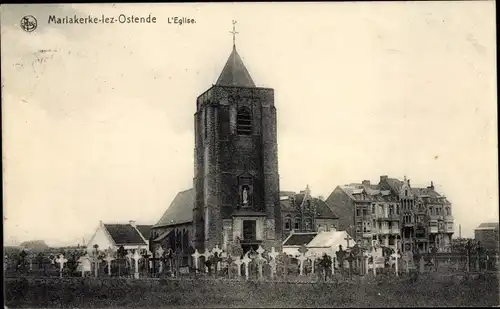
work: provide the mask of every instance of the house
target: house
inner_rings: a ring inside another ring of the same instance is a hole
[[[99,225],[94,234],[86,246],[88,251],[91,252],[96,249],[94,247],[96,244],[101,251],[110,248],[116,251],[119,247],[123,246],[125,250],[133,250],[137,249],[141,250],[145,250],[149,248],[149,238],[152,225],[136,225],[135,221],[131,221],[127,224],[113,224],[100,221]]]
[[[335,215],[328,204],[320,198],[316,198],[312,196],[308,185],[306,189],[298,193],[287,191],[280,192],[280,203],[283,226],[283,234],[285,238],[292,232],[314,232],[334,230],[338,229],[338,216]]]
[[[499,222],[491,222],[489,223],[481,223],[474,231],[476,241],[480,242],[481,246],[491,252],[498,252],[499,246]]]
[[[414,251],[429,252],[433,246],[440,252],[450,251],[453,232],[453,225],[452,206],[446,197],[436,192],[433,184],[424,188],[412,187],[409,179],[401,180],[382,175],[378,184],[373,184],[368,180],[364,180],[360,183],[353,183],[336,187],[326,201],[339,218],[339,230],[345,230],[355,238],[357,242],[366,246],[380,245],[403,251]]]

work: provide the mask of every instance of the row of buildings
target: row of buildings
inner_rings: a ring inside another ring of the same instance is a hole
[[[344,230],[358,243],[366,246],[381,245],[408,251],[415,250],[428,251],[435,247],[440,251],[448,251],[454,229],[453,224],[452,205],[445,197],[436,192],[432,183],[426,188],[413,188],[407,178],[403,180],[381,176],[377,184],[366,181],[336,187],[327,199],[314,197],[308,187],[299,193],[281,190],[278,166],[277,111],[274,100],[274,89],[257,87],[233,44],[232,51],[216,82],[192,101],[196,108],[194,115],[194,171],[192,188],[178,193],[163,215],[155,225],[145,228],[152,231],[147,235],[141,233],[139,228],[131,224],[120,227],[102,224],[88,246],[98,244],[101,248],[109,246],[111,241],[116,245],[127,236],[146,247],[148,238],[164,247],[174,248],[188,256],[191,246],[202,251],[218,246],[230,252],[237,247],[247,250],[261,246],[266,249],[283,246],[283,242],[290,234],[305,233],[312,235],[321,231]]]
[[[280,191],[281,229],[282,239],[286,239],[291,234],[308,234],[312,237],[321,231],[344,230],[351,236],[355,242],[366,247],[375,246],[384,246],[403,251],[415,251],[428,252],[434,247],[440,252],[451,251],[451,241],[454,229],[451,203],[443,196],[436,192],[432,182],[430,186],[423,188],[411,187],[409,179],[400,180],[382,175],[376,185],[367,180],[336,187],[327,199],[313,196],[309,187],[298,193],[290,191]],[[187,249],[192,244],[189,239],[194,230],[187,225],[193,222],[194,190],[190,189],[179,193],[157,223],[153,226],[137,225],[132,221],[127,224],[105,224],[101,222],[98,231],[87,245],[91,248],[96,244],[103,248],[124,245],[125,249],[141,246],[147,248],[151,237],[166,247]],[[252,229],[242,224],[240,244],[246,241],[257,241],[263,237],[261,229]],[[219,245],[224,249],[229,249],[223,244]]]

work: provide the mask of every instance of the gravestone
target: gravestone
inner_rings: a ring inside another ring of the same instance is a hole
[[[364,260],[366,272],[367,276],[369,273],[369,268],[370,270],[369,266],[370,258],[372,258],[372,256],[370,252],[367,251],[365,252],[364,253],[365,260]]]
[[[274,275],[276,274],[276,269],[277,263],[276,259],[279,254],[280,253],[276,252],[274,247],[271,247],[271,251],[268,254],[268,255],[270,259],[269,263],[271,272],[270,273],[272,279],[274,279]]]
[[[257,254],[257,255],[255,259],[258,265],[259,280],[262,280],[263,278],[263,266],[266,261],[266,260],[263,255],[263,254],[265,251],[260,245],[259,246],[256,252]]]
[[[333,246],[329,249],[327,253],[331,258],[332,262],[331,267],[331,273],[333,277],[335,274],[335,270],[336,256],[336,252],[334,247]]]
[[[283,252],[280,256],[283,263],[283,275],[284,279],[286,279],[288,275],[288,269],[290,262],[290,258],[287,254]]]
[[[212,256],[216,257],[215,258],[216,266],[215,264],[216,272],[217,274],[220,270],[220,255],[222,251],[217,244],[212,250]]]
[[[56,264],[55,263],[55,261],[56,257],[52,254],[50,254],[49,257],[49,259],[52,265]]]
[[[179,273],[182,274],[189,274],[189,267],[180,267],[179,269]]]
[[[241,256],[235,256],[233,258],[232,256],[233,263],[236,265],[237,269],[237,273],[239,279],[241,276],[241,265],[244,263],[240,257]]]
[[[131,269],[133,268],[132,264],[133,266],[132,260],[134,255],[129,249],[128,252],[125,257],[126,257],[127,268]]]
[[[163,255],[165,251],[163,249],[161,245],[159,245],[156,251],[156,254],[158,258],[159,264],[159,268],[158,272],[160,275],[163,271]]]
[[[210,251],[206,247],[204,254],[203,255],[206,263],[209,260],[212,255]],[[208,273],[209,271],[208,267],[205,264],[205,272]]]
[[[245,265],[245,276],[248,281],[249,275],[249,264],[252,260],[249,256],[249,252],[247,252],[244,256],[244,257],[242,261]]]
[[[424,273],[425,269],[425,263],[424,258],[425,257],[421,256],[419,262],[419,273],[422,274]]]
[[[78,259],[79,267],[81,272],[81,276],[84,277],[86,272],[91,272],[91,260],[87,252],[86,252],[84,256],[82,256]]]
[[[395,272],[396,276],[399,276],[399,260],[401,257],[401,256],[398,252],[398,250],[396,250],[392,255],[391,253],[391,258],[392,256],[395,260]]]
[[[114,259],[115,260],[110,254],[109,251],[105,259],[106,263],[107,263],[108,275],[111,276],[111,263]]]
[[[31,253],[28,255],[29,269],[31,272],[33,269],[33,261],[36,257],[37,256],[33,253]]]
[[[180,248],[177,248],[175,253],[176,263],[175,262],[176,268],[176,275],[177,277],[180,273],[180,267],[182,255],[183,254]]]
[[[94,267],[95,277],[98,277],[99,264],[100,262],[99,257],[96,252],[94,252],[94,256],[91,259],[92,263],[93,261]]]
[[[194,259],[195,269],[196,273],[198,273],[199,266],[198,265],[199,257],[203,255],[199,254],[198,250],[196,248],[195,251],[192,255],[193,259]]]
[[[227,274],[229,279],[231,278],[231,274],[232,264],[234,263],[235,259],[231,255],[227,254],[226,255],[225,261],[227,265]]]
[[[306,258],[304,253],[301,253],[297,256],[299,257],[296,257],[300,264],[299,265],[299,275],[301,276],[303,275],[304,265],[304,261],[308,259]]]
[[[139,253],[137,249],[136,248],[135,252],[132,257],[133,258],[135,262],[135,266],[134,277],[135,279],[139,279],[139,265],[138,263],[139,261],[142,257]]]
[[[315,271],[315,267],[316,255],[314,252],[308,250],[307,257],[311,262],[311,275],[314,275]]]
[[[60,275],[61,279],[63,274],[63,269],[65,264],[68,260],[65,258],[63,254],[60,254],[58,258],[57,257],[56,261],[59,265]]]

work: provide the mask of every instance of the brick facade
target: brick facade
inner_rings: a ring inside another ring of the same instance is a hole
[[[199,251],[216,246],[230,248],[238,241],[247,241],[243,236],[243,220],[255,221],[255,239],[248,241],[253,244],[261,244],[265,247],[279,246],[282,240],[281,221],[279,202],[279,180],[277,159],[276,114],[273,89],[251,87],[231,87],[215,85],[197,98],[197,110],[194,116],[195,124],[195,176],[193,181],[195,193],[195,204],[193,209],[194,245]],[[237,131],[237,113],[242,107],[250,111],[252,130],[250,135],[240,135]],[[242,191],[248,188],[248,204],[243,205]]]

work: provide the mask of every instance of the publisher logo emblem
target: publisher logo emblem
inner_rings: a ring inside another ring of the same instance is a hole
[[[37,22],[36,18],[31,15],[26,15],[28,16],[24,16],[21,20],[20,25],[23,30],[27,32],[31,32],[35,30],[37,27]]]

